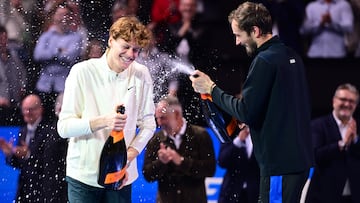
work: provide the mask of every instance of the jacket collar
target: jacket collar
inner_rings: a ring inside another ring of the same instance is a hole
[[[261,53],[259,52],[263,51],[267,49],[271,46],[276,43],[281,43],[281,42],[278,36],[273,36],[272,38],[265,42],[256,50],[256,54]]]

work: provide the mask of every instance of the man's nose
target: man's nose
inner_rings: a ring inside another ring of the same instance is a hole
[[[236,40],[236,45],[241,45],[242,43],[240,39],[236,38],[235,42]]]
[[[139,52],[137,49],[131,48],[127,51],[128,58],[129,57],[133,59],[135,59],[137,56]]]

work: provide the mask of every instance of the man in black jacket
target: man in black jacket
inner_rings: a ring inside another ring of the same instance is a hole
[[[157,203],[183,203],[187,202],[206,203],[207,197],[205,187],[205,178],[213,176],[216,168],[216,162],[213,144],[210,136],[207,132],[205,128],[188,123],[183,117],[181,104],[175,96],[168,96],[161,99],[157,105],[155,113],[156,119],[158,124],[161,128],[148,143],[146,148],[143,169],[143,173],[146,180],[151,182],[158,181]]]
[[[359,99],[359,93],[355,86],[347,83],[338,86],[333,97],[333,111],[329,114],[313,120],[311,126],[314,150],[316,162],[313,175],[311,179],[307,194],[306,203],[351,203],[360,202],[360,193],[358,192],[360,187],[360,176],[359,172],[360,164],[360,144],[358,136],[359,132],[357,127],[357,123],[353,115],[356,109]]]
[[[251,64],[248,75],[242,90],[242,98],[238,99],[231,95],[224,93],[207,75],[200,71],[195,71],[194,75],[190,76],[195,91],[200,93],[211,94],[213,102],[238,119],[249,126],[254,147],[254,152],[260,168],[260,202],[265,203],[277,200],[288,203],[300,202],[302,188],[306,182],[310,167],[313,165],[313,156],[311,147],[310,128],[310,107],[304,66],[301,58],[293,51],[280,42],[279,37],[272,35],[272,21],[268,10],[261,4],[246,2],[229,14],[229,20],[237,44],[245,47],[248,54],[255,56]]]
[[[65,176],[65,172],[66,140],[59,137],[54,127],[42,118],[43,109],[41,100],[39,96],[32,94],[25,97],[21,105],[21,109],[25,125],[20,128],[19,136],[15,147],[12,142],[8,142],[0,137],[0,148],[6,156],[6,163],[20,170],[15,202],[38,202],[43,203],[47,202],[60,203],[66,202],[67,198]]]

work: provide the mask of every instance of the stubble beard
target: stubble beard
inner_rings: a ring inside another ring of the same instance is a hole
[[[253,41],[250,41],[246,47],[246,52],[249,57],[252,57],[255,53],[257,48],[257,44]]]

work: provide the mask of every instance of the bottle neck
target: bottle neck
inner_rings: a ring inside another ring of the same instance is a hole
[[[212,96],[209,94],[200,94],[202,100],[208,100],[212,101]]]

